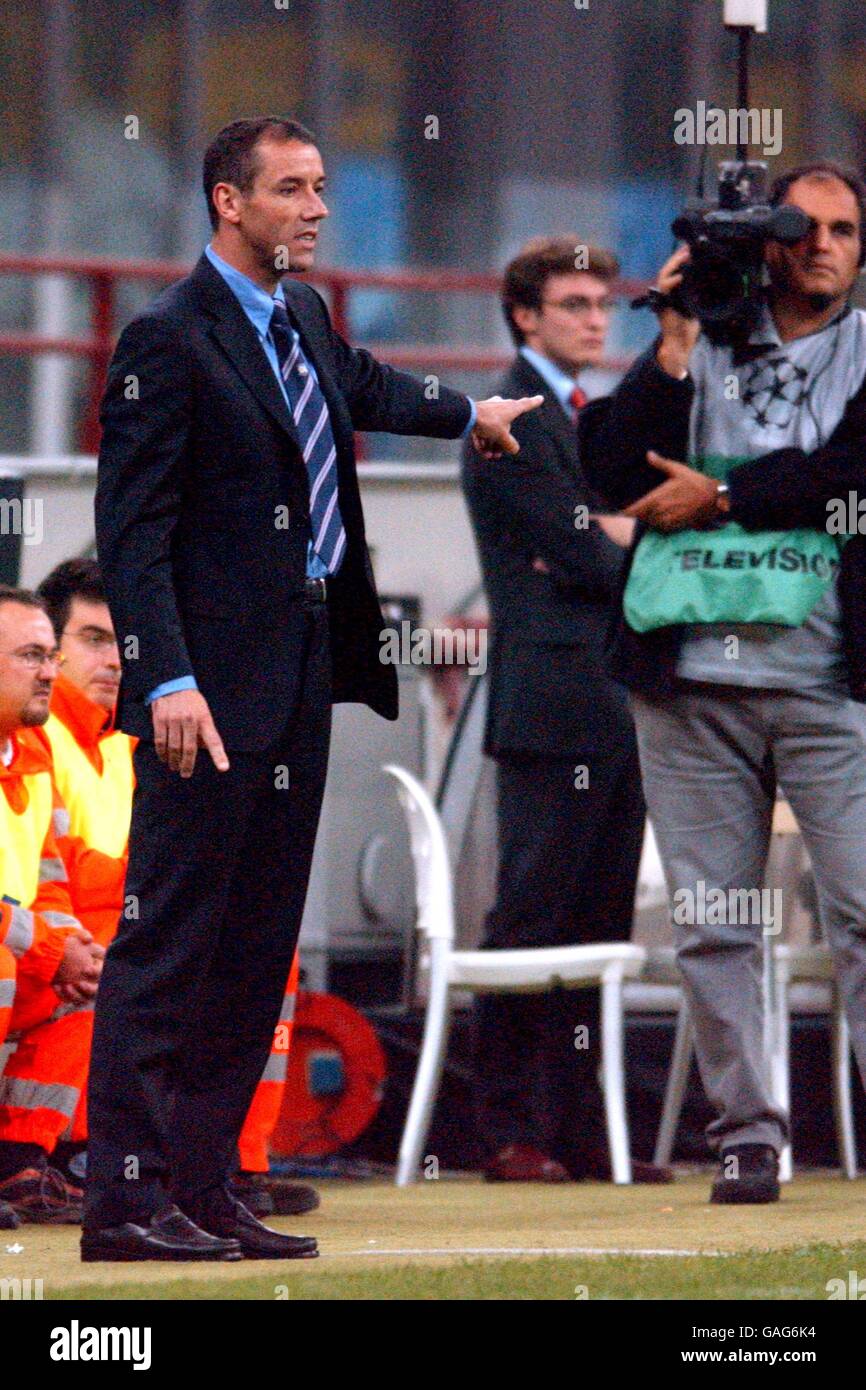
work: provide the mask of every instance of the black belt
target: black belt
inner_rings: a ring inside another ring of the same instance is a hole
[[[306,603],[310,604],[325,603],[327,600],[327,580],[325,576],[313,578],[308,576],[305,582],[304,596]]]

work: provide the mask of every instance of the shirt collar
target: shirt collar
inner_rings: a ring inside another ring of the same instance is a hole
[[[574,409],[570,398],[576,384],[574,378],[565,373],[559,366],[531,347],[523,345],[519,348],[520,354],[532,365],[550,387],[563,407],[568,413],[573,413]]]
[[[750,345],[782,348],[786,346],[782,342],[768,302],[765,298],[762,308],[761,315],[748,340]],[[850,313],[850,304],[846,303],[834,317],[816,332],[822,332]]]
[[[18,728],[10,737],[12,749],[12,757],[9,764],[0,761],[0,782],[10,782],[25,776],[52,770],[51,747],[46,735],[41,727]]]
[[[230,265],[213,250],[209,243],[205,249],[205,254],[239,301],[246,314],[261,337],[265,338],[268,333],[275,299],[285,305],[285,297],[282,284],[278,283],[273,297],[243,273]]]

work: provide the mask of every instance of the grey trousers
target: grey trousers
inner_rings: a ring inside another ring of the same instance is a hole
[[[706,1130],[711,1149],[738,1143],[767,1143],[780,1150],[788,1136],[788,1119],[772,1101],[763,1065],[761,970],[762,921],[743,909],[744,891],[763,887],[777,782],[791,806],[811,857],[824,932],[832,952],[861,1075],[866,1083],[866,706],[828,691],[778,691],[692,684],[664,702],[632,697],[646,799],[673,903],[676,950],[695,1024],[697,1061],[706,1092],[719,1117]]]

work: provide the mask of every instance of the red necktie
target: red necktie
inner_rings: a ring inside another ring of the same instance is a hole
[[[588,398],[579,386],[575,386],[570,395],[569,400],[575,411],[578,411],[587,404]]]

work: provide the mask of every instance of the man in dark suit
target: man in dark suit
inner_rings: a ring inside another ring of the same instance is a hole
[[[487,459],[517,450],[509,423],[540,402],[472,401],[446,387],[431,401],[420,383],[351,348],[332,328],[322,298],[305,283],[280,284],[281,274],[311,267],[319,223],[326,214],[322,160],[310,133],[293,121],[266,118],[235,122],[218,134],[204,157],[204,185],[215,236],[194,270],[126,328],[116,349],[105,396],[96,508],[99,559],[124,662],[117,722],[139,738],[126,907],[103,977],[95,1023],[89,1111],[91,1132],[83,1259],[214,1259],[307,1257],[317,1253],[314,1239],[279,1235],[262,1226],[225,1188],[242,1122],[266,1062],[300,925],[326,770],[332,701],[360,701],[390,720],[397,717],[397,673],[379,660],[381,616],[365,541],[353,446],[353,429],[456,438],[469,431]]]
[[[487,921],[485,946],[505,948],[576,944],[629,939],[644,821],[644,808],[632,721],[623,694],[604,672],[603,652],[630,533],[628,520],[604,515],[603,501],[581,474],[575,416],[586,398],[575,380],[580,369],[601,360],[608,325],[611,283],[619,272],[614,256],[565,237],[533,240],[506,268],[503,289],[503,310],[519,353],[499,389],[504,395],[544,392],[544,405],[516,425],[521,454],[504,469],[486,470],[464,449],[463,476],[491,612],[492,638],[486,750],[498,763],[499,870],[496,901]],[[611,1175],[597,1075],[600,1027],[597,990],[481,998],[478,1011],[478,1062],[488,1180],[554,1181]],[[661,1180],[667,1176],[649,1165],[635,1164],[635,1180]]]

